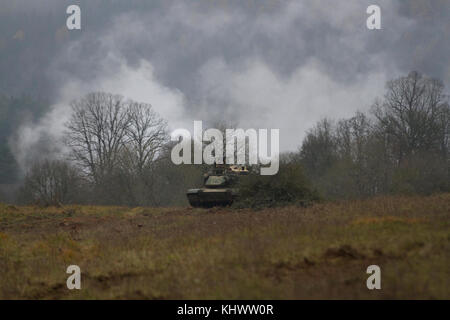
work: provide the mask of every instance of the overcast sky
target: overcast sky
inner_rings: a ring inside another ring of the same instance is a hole
[[[351,116],[356,110],[367,111],[375,98],[383,95],[386,81],[414,70],[443,80],[448,89],[450,82],[450,0],[408,1],[375,0],[309,1],[260,0],[124,1],[1,0],[0,17],[3,21],[0,30],[0,65],[2,69],[0,92],[14,94],[25,92],[48,97],[52,105],[47,115],[37,123],[22,125],[18,140],[29,148],[40,134],[49,133],[58,135],[67,116],[67,103],[89,92],[99,90],[117,93],[136,100],[150,103],[169,123],[172,129],[183,127],[192,130],[193,119],[211,123],[227,120],[244,128],[279,128],[281,150],[295,150],[299,146],[306,130],[323,117],[339,118]],[[68,31],[65,25],[66,18],[65,9],[70,4],[79,4],[82,12],[81,31]],[[381,7],[381,30],[367,30],[366,25],[366,7],[374,3]]]

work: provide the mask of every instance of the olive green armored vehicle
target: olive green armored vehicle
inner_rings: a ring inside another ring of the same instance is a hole
[[[187,192],[187,197],[191,206],[194,207],[203,207],[226,206],[231,205],[238,196],[237,184],[240,175],[247,175],[249,172],[245,166],[234,166],[216,165],[211,171],[204,175],[204,185],[202,188],[194,189],[189,189]]]

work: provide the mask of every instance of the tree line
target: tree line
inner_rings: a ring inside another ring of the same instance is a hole
[[[170,160],[170,144],[167,131],[167,122],[158,115],[149,104],[126,100],[122,96],[100,92],[95,92],[71,103],[72,113],[69,120],[65,125],[66,129],[63,141],[70,151],[66,159],[50,159],[36,162],[27,173],[19,195],[19,201],[50,205],[68,203],[90,203],[97,204],[157,206],[183,202],[184,193],[179,190],[183,176],[189,176],[188,171],[194,168],[183,168],[183,174]]]
[[[450,183],[449,139],[450,113],[448,96],[444,94],[444,86],[441,81],[423,76],[417,72],[412,72],[408,75],[388,82],[384,97],[376,101],[368,113],[357,112],[352,118],[335,121],[326,118],[318,122],[307,134],[298,153],[298,159],[303,165],[306,173],[325,197],[331,199],[364,197],[392,193],[416,193],[425,194],[449,191]]]
[[[390,193],[420,193],[449,192],[450,186],[449,136],[450,118],[449,100],[441,81],[426,77],[416,71],[388,82],[385,95],[374,103],[368,113],[357,112],[352,118],[339,120],[323,119],[308,131],[298,151],[282,155],[280,171],[292,169],[292,164],[299,165],[314,188],[325,199],[339,199],[358,198]],[[185,189],[201,185],[204,166],[186,165],[175,166],[170,159],[171,142],[168,137],[167,122],[158,115],[149,104],[135,102],[113,94],[97,92],[89,94],[71,104],[72,115],[66,125],[64,143],[70,151],[68,159],[37,161],[28,171],[23,181],[18,198],[20,202],[48,205],[68,203],[83,203],[140,206],[186,205]],[[282,180],[291,186],[293,178],[286,177]]]

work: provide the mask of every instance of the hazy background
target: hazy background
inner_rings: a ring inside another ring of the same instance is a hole
[[[91,91],[100,90],[120,94],[138,101],[150,103],[169,123],[170,128],[184,127],[191,129],[193,119],[213,123],[217,121],[230,121],[242,127],[280,128],[281,151],[298,149],[307,128],[323,117],[341,118],[353,115],[356,110],[367,111],[376,98],[383,95],[386,81],[414,70],[442,80],[447,88],[450,81],[450,41],[450,2],[446,0],[376,1],[315,1],[247,0],[139,1],[97,0],[81,1],[41,0],[0,0],[0,94],[10,98],[18,106],[0,114],[0,141],[3,160],[2,175],[25,168],[30,161],[63,151],[58,141],[68,114],[67,103]],[[82,31],[68,31],[66,27],[66,7],[76,3],[81,7]],[[379,4],[382,12],[382,30],[367,30],[366,25],[366,7],[371,4]]]

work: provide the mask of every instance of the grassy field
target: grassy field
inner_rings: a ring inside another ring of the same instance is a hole
[[[0,204],[0,299],[316,299],[396,299],[401,298],[450,299],[450,193],[426,197],[381,197],[367,200],[320,204],[307,208],[288,207],[255,211],[245,209],[137,208],[85,206],[70,206],[58,208],[19,207]],[[80,266],[82,273],[82,290],[67,290],[65,269],[72,264]],[[374,263],[381,267],[381,290],[367,290],[366,285],[366,267]]]

